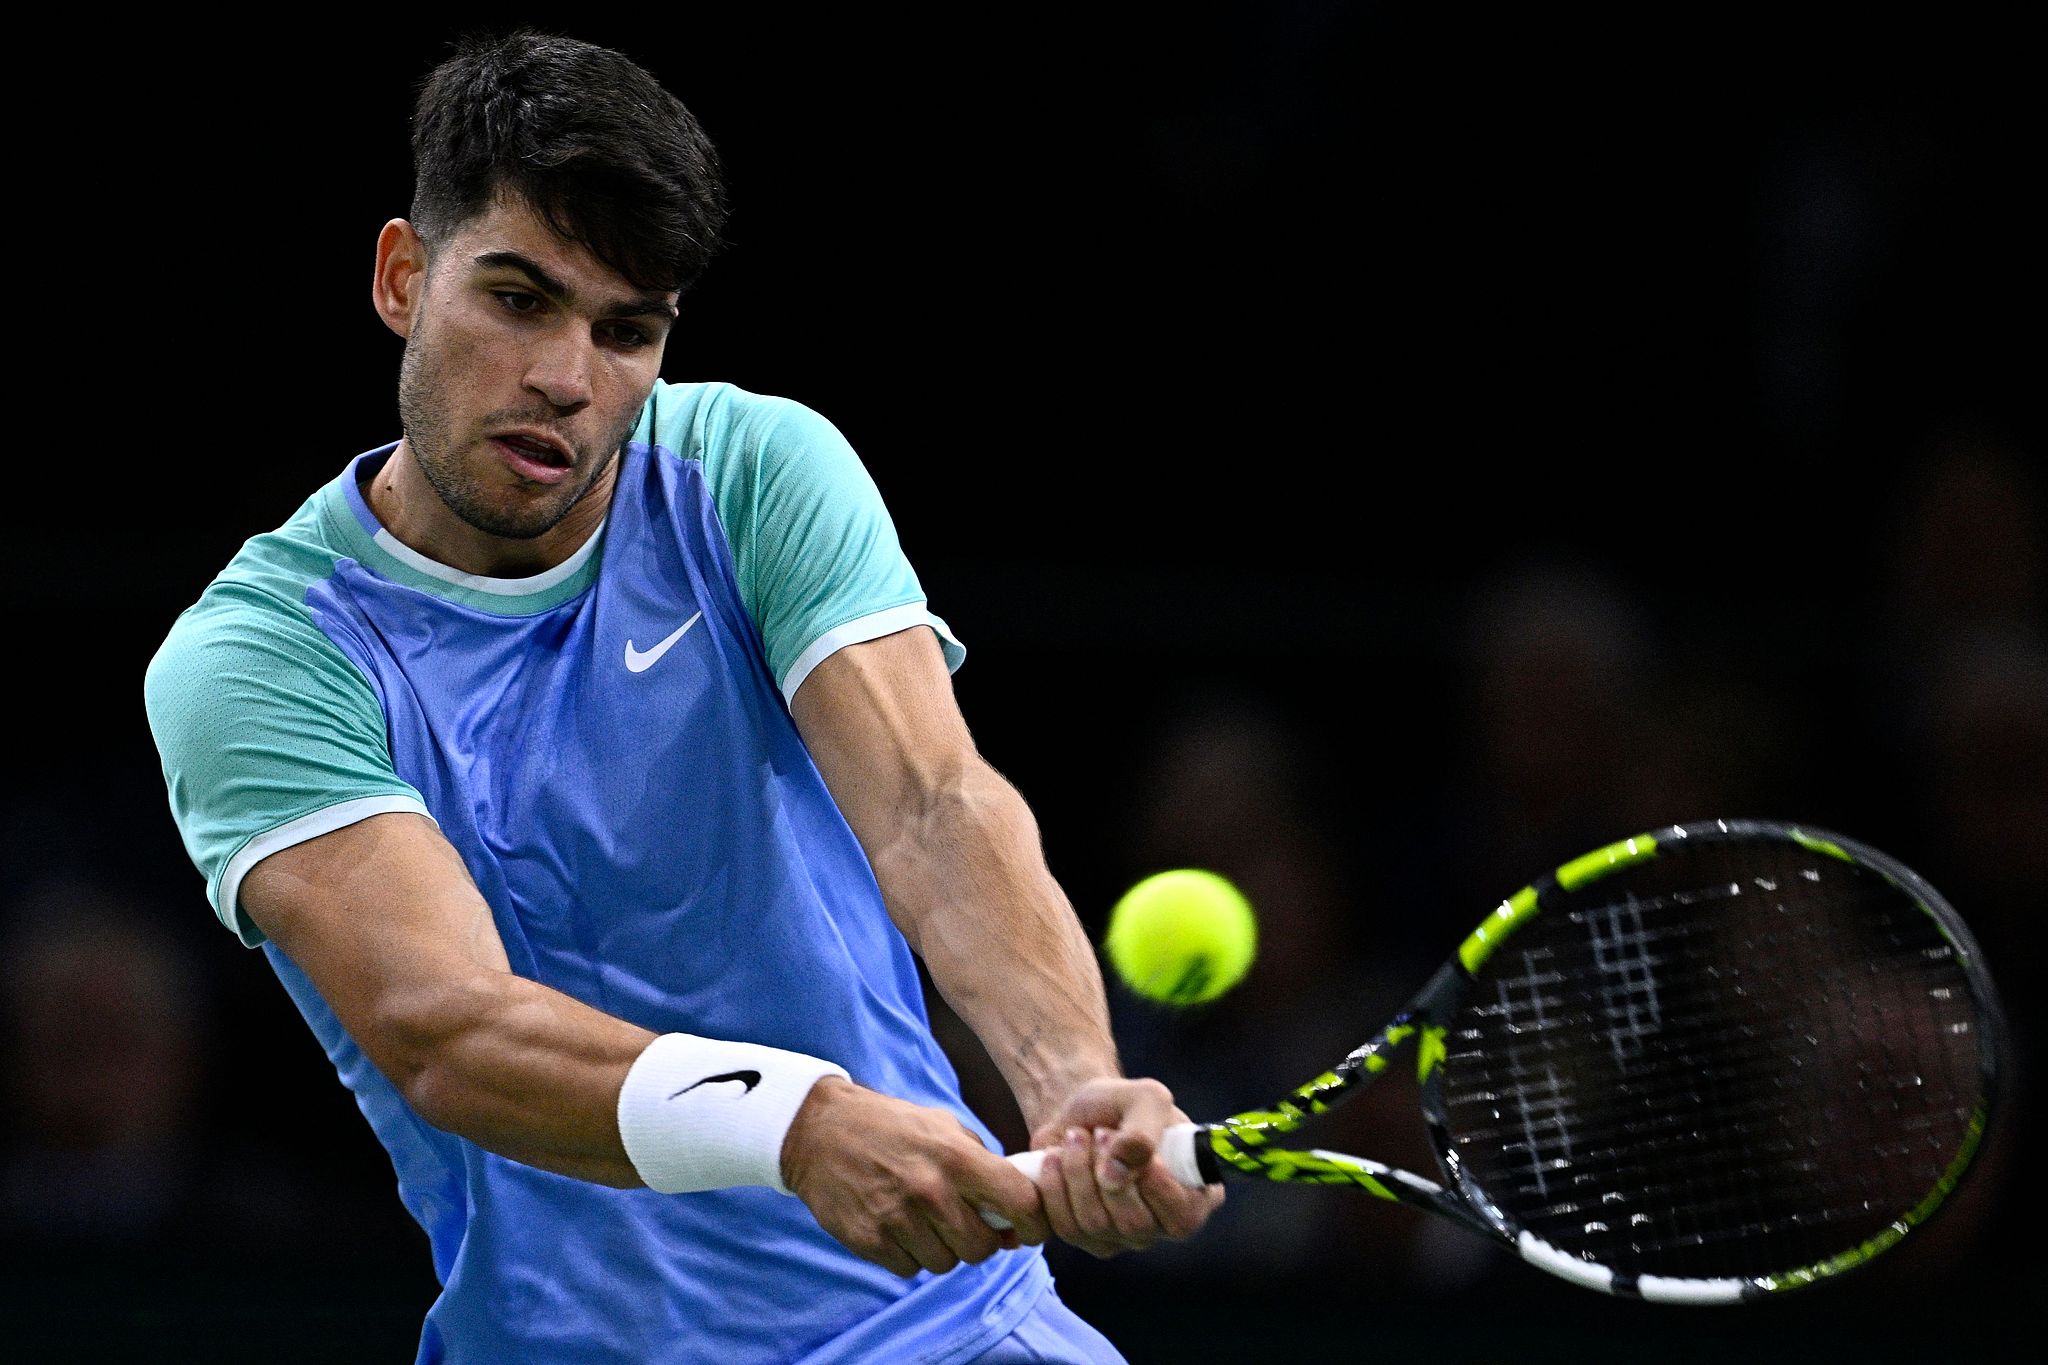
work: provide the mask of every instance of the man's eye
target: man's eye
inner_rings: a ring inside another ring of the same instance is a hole
[[[614,323],[603,328],[605,337],[610,343],[625,349],[634,349],[648,344],[649,337],[638,328],[630,325]]]
[[[503,307],[512,312],[522,314],[537,311],[541,303],[537,296],[524,291],[510,290],[491,291]]]

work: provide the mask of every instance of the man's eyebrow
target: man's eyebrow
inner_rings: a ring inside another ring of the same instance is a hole
[[[576,297],[574,290],[535,262],[517,252],[500,250],[482,253],[474,257],[474,265],[484,269],[511,269],[525,275],[536,290],[567,306],[573,306]],[[643,294],[612,302],[600,311],[603,317],[657,317],[666,323],[678,316],[678,309],[666,299],[657,294]]]

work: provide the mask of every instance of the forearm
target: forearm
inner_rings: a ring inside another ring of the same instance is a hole
[[[1011,1088],[1026,1122],[1035,1129],[1081,1081],[1120,1073],[1095,953],[1064,894],[1046,865],[1035,820],[1021,796],[994,770],[975,758],[950,780],[934,784],[897,824],[888,842],[870,850],[870,858],[892,915],[925,962],[940,993],[981,1040]]]
[[[621,1143],[617,1110],[620,1091],[630,1066],[656,1035],[508,971],[482,970],[459,981],[387,1006],[379,1064],[417,1112],[429,1123],[514,1160],[565,1175],[622,1188],[642,1184]]]

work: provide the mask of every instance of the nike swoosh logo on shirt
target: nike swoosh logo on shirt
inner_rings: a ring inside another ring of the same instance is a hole
[[[626,641],[623,661],[628,671],[637,674],[650,668],[687,632],[702,618],[701,610],[651,649],[643,652],[636,649],[631,638]]]

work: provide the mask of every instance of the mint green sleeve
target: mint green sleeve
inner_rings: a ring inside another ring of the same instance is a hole
[[[173,817],[219,919],[252,947],[264,936],[239,908],[241,878],[263,857],[385,810],[428,813],[418,792],[394,773],[382,711],[368,680],[302,612],[257,591],[216,586],[176,622],[144,674],[144,699],[148,721],[160,755]]]
[[[772,673],[788,700],[813,668],[840,648],[921,624],[937,634],[948,670],[958,669],[966,651],[943,620],[932,613],[875,482],[841,431],[819,413],[793,400],[754,395],[726,386],[710,398],[699,426],[705,474],[731,547],[741,595],[762,636]]]

